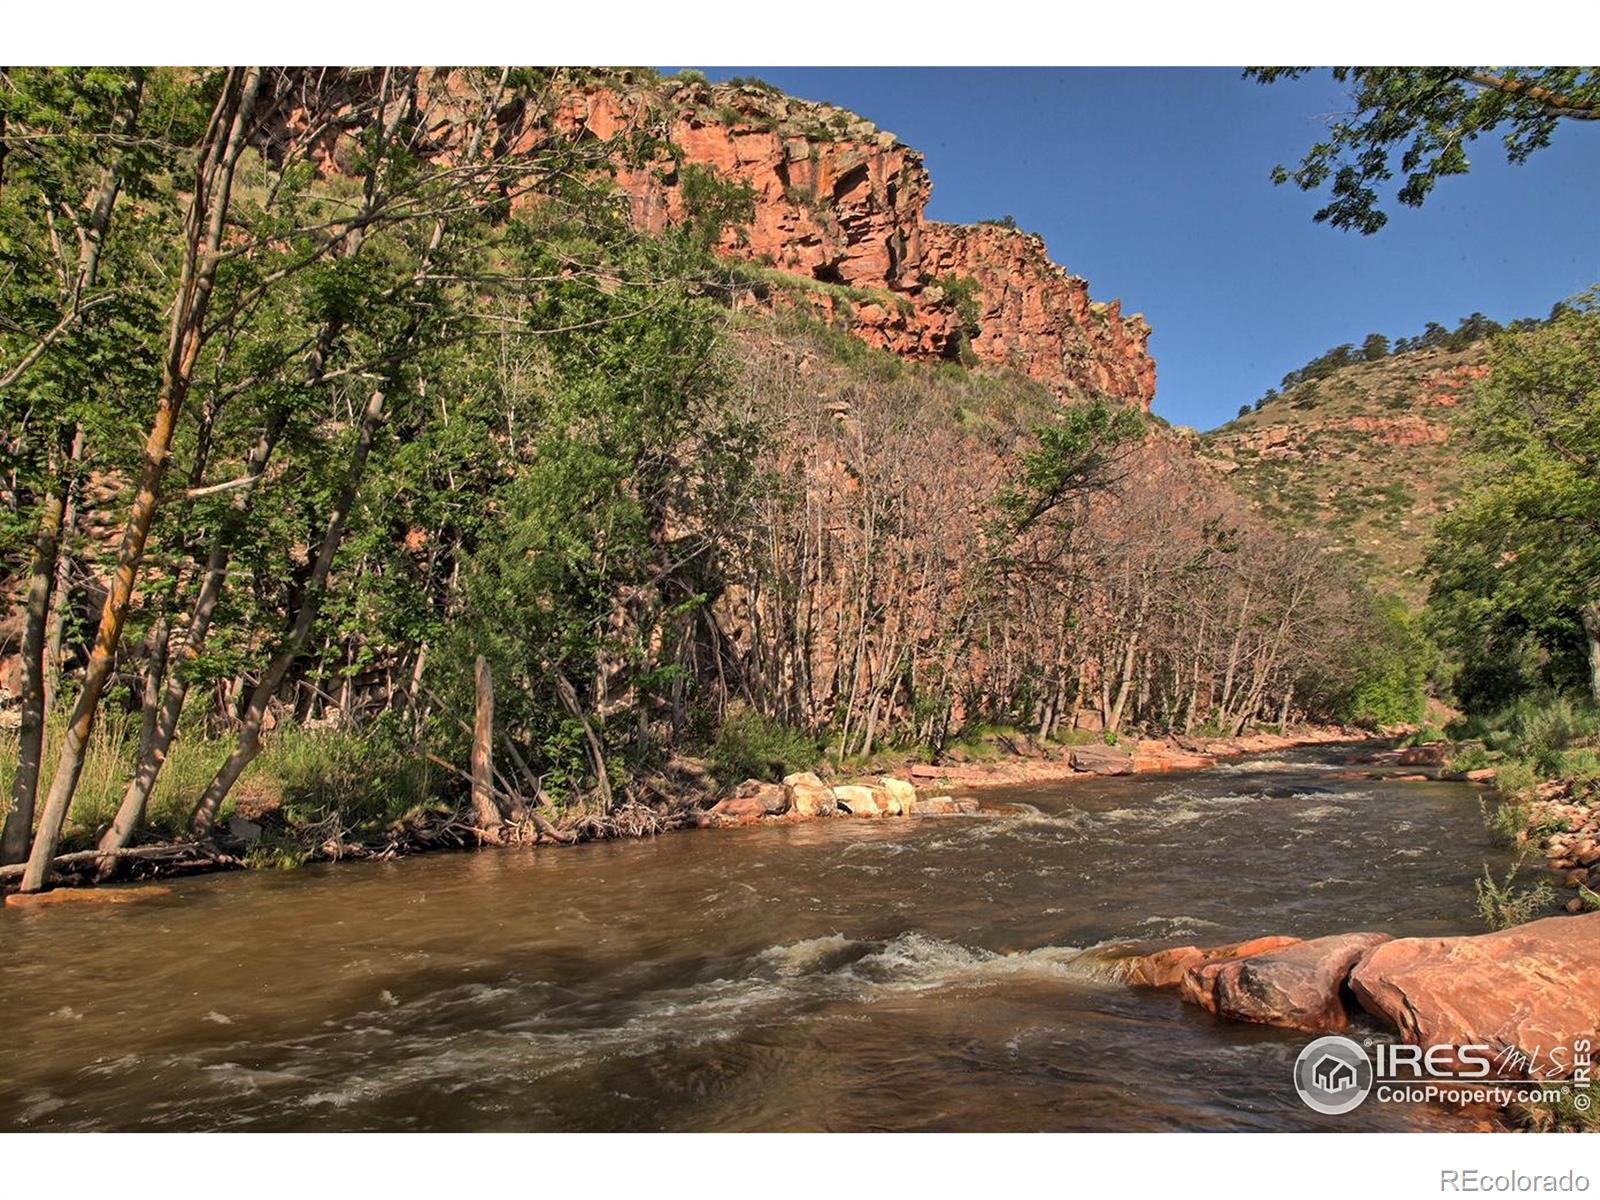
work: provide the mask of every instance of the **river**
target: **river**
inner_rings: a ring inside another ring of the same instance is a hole
[[[1347,769],[1357,750],[1327,747],[1235,763],[1192,774],[1075,781],[983,795],[1035,806],[1037,815],[789,824],[556,848],[457,854],[177,880],[171,894],[139,904],[0,911],[0,1129],[675,1130],[1234,1130],[1451,1128],[1446,1114],[1370,1104],[1345,1117],[1320,1117],[1299,1104],[1289,1074],[1304,1035],[1218,1022],[1167,993],[1139,992],[1106,980],[1101,957],[1081,951],[1114,940],[1219,942],[1271,932],[1307,936],[1361,928],[1400,934],[1475,932],[1473,878],[1506,858],[1486,840],[1472,786],[1364,779]]]

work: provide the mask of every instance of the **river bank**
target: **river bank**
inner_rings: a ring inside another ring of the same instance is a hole
[[[550,845],[653,835],[687,828],[710,829],[736,827],[769,820],[796,821],[838,817],[889,818],[975,815],[981,807],[976,799],[949,794],[1091,778],[1201,770],[1232,757],[1369,740],[1369,731],[1337,725],[1304,725],[1279,733],[1259,732],[1228,738],[1131,739],[1070,746],[1007,736],[989,741],[983,761],[973,761],[971,749],[957,750],[954,761],[923,763],[907,759],[880,764],[885,772],[865,777],[830,769],[831,783],[814,772],[795,773],[778,782],[750,779],[732,788],[716,788],[702,763],[681,759],[651,788],[659,798],[653,806],[630,802],[607,814],[594,814],[581,804],[564,812],[528,810],[489,829],[474,824],[464,812],[432,808],[409,813],[372,836],[353,836],[334,818],[302,830],[274,829],[269,821],[281,806],[244,807],[205,842],[157,842],[109,856],[83,849],[58,857],[50,890],[26,895],[16,891],[22,868],[0,866],[0,888],[9,907],[92,901],[91,887],[110,902],[125,902],[128,891],[103,885],[230,870],[293,867],[315,862],[382,860],[435,851]]]

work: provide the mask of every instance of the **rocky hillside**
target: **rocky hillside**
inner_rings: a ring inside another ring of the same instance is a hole
[[[1259,408],[1201,437],[1199,447],[1268,518],[1291,527],[1316,526],[1372,575],[1417,600],[1427,591],[1420,569],[1433,523],[1460,492],[1459,414],[1475,382],[1488,373],[1486,340],[1458,349],[1420,350],[1342,367],[1323,378],[1303,382],[1268,400]]]
[[[617,158],[616,177],[639,228],[656,231],[685,216],[687,187],[698,167],[750,192],[752,219],[725,227],[719,250],[749,267],[742,275],[751,299],[776,307],[802,305],[849,329],[868,344],[920,361],[958,360],[1009,367],[1068,399],[1099,392],[1148,410],[1155,391],[1155,365],[1147,349],[1150,328],[1140,315],[1123,317],[1119,302],[1092,302],[1087,283],[1050,260],[1041,238],[1001,224],[955,225],[929,221],[924,214],[933,185],[919,153],[862,117],[831,105],[795,99],[759,83],[710,84],[691,73],[661,80],[647,73],[613,72],[576,76],[555,110],[555,125],[568,134],[654,150]]]

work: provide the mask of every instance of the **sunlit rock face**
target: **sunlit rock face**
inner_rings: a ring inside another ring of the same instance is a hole
[[[556,107],[555,123],[562,133],[606,141],[648,134],[660,139],[660,152],[616,163],[615,174],[636,226],[656,233],[687,217],[686,184],[696,166],[750,190],[751,218],[723,228],[719,251],[752,266],[746,301],[773,307],[801,306],[848,329],[869,344],[918,361],[958,360],[1010,367],[1046,385],[1064,399],[1100,394],[1149,410],[1155,389],[1155,364],[1148,351],[1149,327],[1141,316],[1123,317],[1120,302],[1094,303],[1085,282],[1051,261],[1041,238],[1002,224],[953,225],[925,219],[932,183],[919,153],[853,113],[757,87],[668,81],[631,84],[613,80],[573,86]]]

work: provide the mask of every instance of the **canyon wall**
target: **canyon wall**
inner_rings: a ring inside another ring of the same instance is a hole
[[[951,225],[925,219],[932,183],[919,153],[860,117],[830,105],[799,100],[754,83],[711,85],[694,78],[649,79],[619,74],[575,82],[555,107],[554,123],[565,135],[635,146],[650,138],[655,150],[618,158],[614,173],[638,227],[657,232],[686,217],[686,183],[696,167],[750,190],[751,218],[723,229],[719,250],[751,268],[742,281],[753,299],[769,306],[802,305],[847,328],[867,343],[921,361],[956,360],[1010,367],[1046,385],[1064,400],[1101,394],[1148,410],[1155,391],[1155,366],[1148,350],[1149,327],[1141,316],[1123,317],[1119,303],[1091,302],[1087,283],[1051,261],[1041,238],[1002,224]]]

